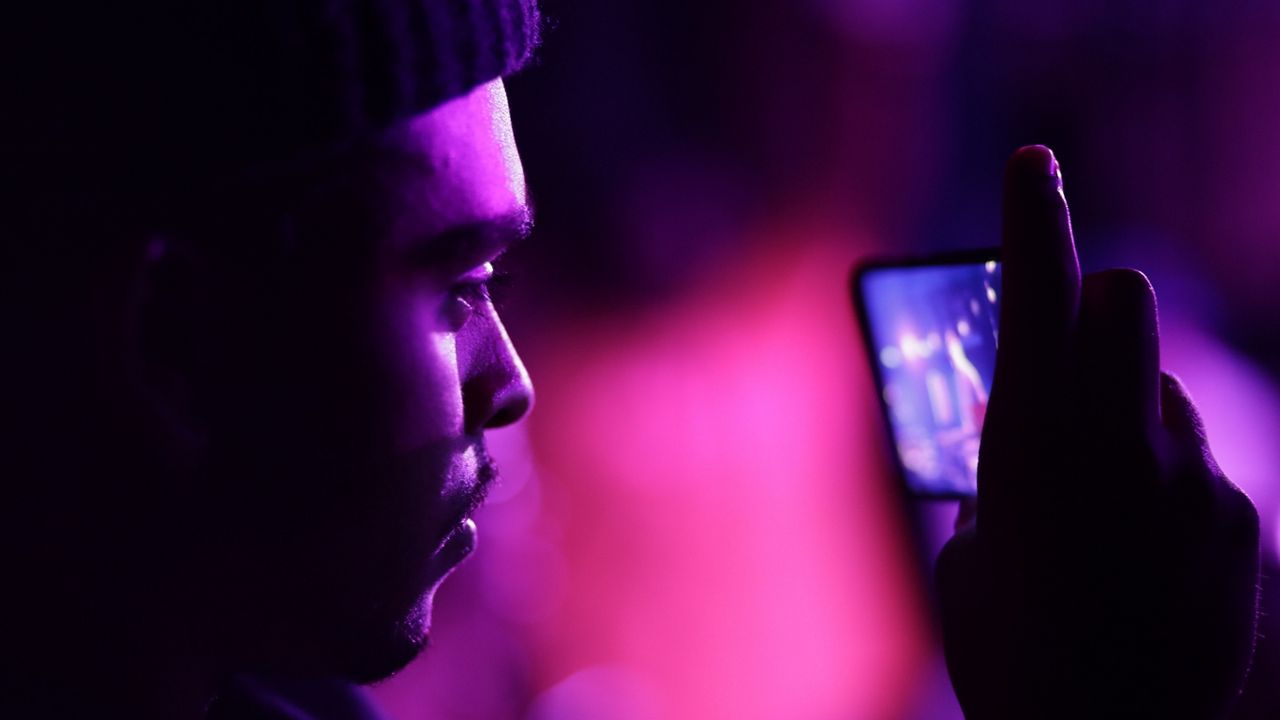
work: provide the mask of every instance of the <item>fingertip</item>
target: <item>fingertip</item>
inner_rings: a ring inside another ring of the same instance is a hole
[[[1203,420],[1187,388],[1177,376],[1166,371],[1161,371],[1161,421],[1166,430],[1172,435],[1175,441],[1200,451],[1208,458],[1208,442]]]
[[[1151,326],[1141,329],[1149,333],[1158,333],[1157,297],[1153,286],[1147,276],[1139,270],[1128,268],[1116,268],[1089,273],[1083,278],[1082,295],[1082,304],[1099,310],[1108,315],[1113,315],[1118,311],[1130,314],[1132,318]]]
[[[1138,299],[1147,297],[1154,298],[1154,288],[1148,277],[1140,270],[1133,268],[1112,268],[1096,272],[1100,279],[1115,292],[1122,293],[1133,299]]]
[[[1180,378],[1174,373],[1163,369],[1160,374],[1162,391],[1169,393],[1175,393],[1178,395],[1189,399],[1189,394]]]
[[[1188,407],[1194,409],[1189,393],[1180,378],[1175,374],[1166,370],[1161,370],[1160,374],[1161,394],[1162,401],[1167,401],[1172,405],[1179,407]]]
[[[1037,144],[1024,146],[1015,151],[1006,165],[1006,178],[1024,178],[1035,177],[1048,178],[1061,183],[1061,173],[1060,166],[1052,150],[1046,146]]]
[[[1146,276],[1136,270],[1114,269],[1089,274],[1083,277],[1077,345],[1089,412],[1099,427],[1109,428],[1110,432],[1128,432],[1137,427],[1156,428],[1160,423],[1160,397],[1161,393],[1159,335],[1154,292]]]
[[[1004,196],[1005,246],[1016,253],[1025,252],[1032,256],[1041,256],[1054,262],[1075,265],[1076,261],[1068,208],[1062,186],[1060,166],[1053,152],[1044,145],[1029,145],[1016,150],[1006,164],[1004,179]]]
[[[1184,383],[1174,374],[1162,370],[1161,377],[1161,421],[1173,445],[1173,457],[1185,468],[1194,468],[1195,472],[1181,474],[1184,489],[1194,491],[1190,497],[1193,501],[1205,503],[1203,492],[1208,489],[1222,508],[1234,521],[1236,527],[1244,532],[1243,536],[1247,543],[1251,532],[1256,536],[1257,513],[1247,495],[1225,476],[1212,452],[1203,420]]]

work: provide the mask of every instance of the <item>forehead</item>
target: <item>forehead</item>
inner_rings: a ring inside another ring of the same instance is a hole
[[[409,225],[396,234],[417,236],[442,232],[456,226],[477,223],[518,211],[526,205],[525,181],[513,134],[504,86],[499,78],[480,86],[469,93],[413,118],[392,138],[391,149],[397,158],[396,191],[403,201],[403,211],[396,225]]]

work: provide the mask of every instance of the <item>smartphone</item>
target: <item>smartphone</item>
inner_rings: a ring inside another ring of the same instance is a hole
[[[897,466],[911,495],[960,499],[977,495],[977,464],[982,425],[994,373],[1001,294],[1001,266],[996,249],[915,258],[867,260],[857,265],[852,277],[852,293],[879,400]]]

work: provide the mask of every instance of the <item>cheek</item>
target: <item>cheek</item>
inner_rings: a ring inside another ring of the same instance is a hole
[[[463,428],[463,407],[457,359],[456,336],[440,328],[438,298],[420,292],[394,291],[387,294],[377,312],[381,329],[379,340],[385,369],[382,383],[391,412],[391,430],[396,453],[406,453],[435,442],[460,436]]]

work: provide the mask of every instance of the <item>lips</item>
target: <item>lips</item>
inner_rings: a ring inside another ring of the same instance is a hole
[[[460,563],[474,551],[478,540],[477,527],[472,519],[466,518],[457,525],[445,538],[436,554],[436,559],[445,567],[451,568]]]
[[[497,477],[497,470],[482,440],[472,443],[465,454],[471,456],[473,481],[463,501],[452,516],[457,519],[452,522],[432,556],[432,564],[436,569],[435,573],[441,579],[473,552],[478,541],[478,533],[473,516],[483,504],[489,488]]]
[[[427,569],[427,586],[434,589],[455,569],[473,553],[477,545],[478,537],[476,525],[469,517],[456,524],[446,535],[429,558]]]

